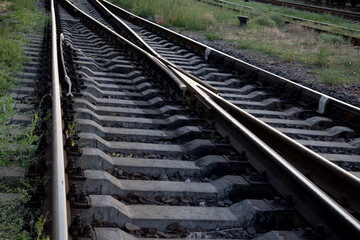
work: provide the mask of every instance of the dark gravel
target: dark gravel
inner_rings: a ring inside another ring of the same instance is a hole
[[[274,59],[264,54],[252,52],[248,50],[238,48],[235,43],[226,42],[219,40],[213,41],[209,41],[197,33],[191,32],[180,32],[183,34],[193,39],[239,59],[263,69],[308,87],[325,94],[343,101],[356,106],[360,108],[360,78],[355,83],[349,84],[343,84],[333,85],[319,82],[313,72],[314,69],[305,67],[301,64],[292,62],[288,63],[283,62],[279,59]]]

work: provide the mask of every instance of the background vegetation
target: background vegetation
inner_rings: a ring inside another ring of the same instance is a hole
[[[32,123],[28,126],[12,123],[11,118],[17,113],[14,107],[15,102],[9,92],[12,88],[16,87],[16,83],[15,74],[21,70],[23,65],[27,60],[23,48],[27,43],[27,36],[33,32],[42,29],[45,23],[46,15],[37,9],[37,0],[14,0],[8,1],[0,0],[0,167],[8,166],[26,168],[35,160],[35,152],[37,148],[39,137],[35,133],[35,129],[40,120],[37,113],[29,112],[33,119]],[[0,238],[17,240],[21,239],[25,240],[29,239],[45,239],[43,232],[43,228],[46,218],[40,217],[41,213],[32,211],[27,207],[27,203],[36,188],[38,182],[43,180],[39,179],[35,180],[23,179],[10,183],[4,183],[0,178],[0,188],[1,192],[0,203]],[[12,197],[8,199],[9,193]]]
[[[45,15],[38,10],[36,6],[36,0],[16,0],[8,1],[0,0],[0,96],[2,96],[8,92],[11,87],[15,84],[14,74],[19,71],[26,60],[22,46],[25,46],[26,42],[26,35],[43,26]]]

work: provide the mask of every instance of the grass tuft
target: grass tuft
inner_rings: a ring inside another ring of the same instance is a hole
[[[0,239],[15,240],[48,240],[45,235],[44,230],[44,223],[48,221],[47,216],[42,217],[40,212],[31,210],[25,207],[26,203],[30,200],[31,194],[35,193],[37,184],[42,184],[43,180],[37,179],[29,180],[23,179],[16,183],[8,184],[0,180],[0,187],[3,193],[12,194],[16,194],[16,197],[6,200],[0,197]],[[24,228],[25,223],[27,223],[27,227]]]
[[[254,22],[255,24],[260,26],[273,28],[276,27],[276,22],[268,16],[260,16],[255,18],[253,19],[255,20],[252,20],[253,24]]]
[[[332,44],[345,44],[348,42],[341,36],[329,34],[323,33],[319,35],[321,36],[320,37],[324,42]]]
[[[330,62],[329,57],[329,53],[326,48],[325,46],[321,46],[317,54],[316,55],[316,59],[315,64],[319,66],[323,66],[328,64]]]
[[[281,58],[283,62],[291,62],[295,60],[296,56],[295,50],[293,49],[289,50],[284,51],[281,55]]]
[[[13,87],[15,82],[14,74],[19,71],[26,60],[24,53],[21,47],[26,44],[26,35],[34,31],[43,27],[45,15],[36,9],[36,0],[14,0],[10,1],[2,1],[0,7],[0,13],[5,13],[0,16],[0,97],[7,93],[9,89]]]
[[[272,14],[268,17],[271,19],[275,22],[276,26],[283,26],[285,24],[285,20],[278,14]]]
[[[214,31],[207,31],[205,37],[206,35],[207,40],[211,41],[218,40],[222,40],[223,38],[222,34],[218,32]]]
[[[217,11],[213,11],[213,7],[205,5],[196,1],[170,0],[144,1],[142,0],[111,0],[111,2],[127,9],[131,10],[134,14],[151,19],[160,24],[169,27],[178,27],[189,30],[201,31],[206,30],[209,26],[216,27],[220,23],[224,21],[231,21],[236,24],[237,20],[233,15],[228,13],[228,11],[224,9]]]
[[[325,83],[336,85],[337,84],[342,84],[343,82],[343,77],[344,73],[342,70],[336,69],[326,68],[324,68],[317,72],[321,78],[322,79],[323,79]]]

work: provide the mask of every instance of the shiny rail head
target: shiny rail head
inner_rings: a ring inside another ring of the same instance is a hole
[[[61,92],[59,78],[57,39],[57,32],[55,8],[54,0],[51,0],[51,9],[52,31],[52,38],[51,42],[52,46],[52,65],[52,120],[52,148],[53,152],[52,159],[52,215],[51,220],[52,218],[51,238],[55,240],[68,240],[68,229],[69,225],[68,206],[66,198],[66,188],[65,165],[65,155],[64,150],[62,118],[61,103]]]

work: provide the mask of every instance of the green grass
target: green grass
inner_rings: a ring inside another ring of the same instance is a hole
[[[327,31],[333,32],[338,34],[342,34],[352,36],[360,36],[360,33],[345,29],[337,27],[335,26],[340,26],[360,31],[360,25],[354,23],[345,19],[328,14],[319,14],[301,11],[290,8],[284,7],[278,7],[270,5],[254,2],[250,2],[245,5],[253,8],[252,9],[248,8],[244,9],[242,0],[231,0],[229,1],[235,3],[242,6],[238,6],[227,4],[221,4],[227,6],[231,6],[241,10],[241,14],[245,15],[250,16],[250,19],[255,18],[261,16],[269,16],[274,15],[277,17],[272,19],[277,22],[277,26],[281,26],[286,18],[287,21],[293,21],[292,17],[296,17],[310,20],[311,21],[316,21],[323,22],[334,26],[328,26],[315,24],[310,22],[302,22],[302,24],[311,27],[315,27]],[[216,0],[208,0],[218,4],[220,3]]]
[[[259,12],[259,10],[265,10],[270,12],[275,13],[293,16],[295,17],[304,18],[309,20],[318,21],[326,23],[333,24],[354,29],[359,30],[360,30],[360,25],[353,22],[347,20],[343,18],[328,14],[319,14],[303,11],[297,10],[292,8],[282,7],[273,6],[269,4],[264,4],[256,2],[251,1],[247,3],[246,2],[246,6],[252,7],[256,9],[257,10],[252,10],[246,9],[245,12],[252,12],[256,11]],[[232,2],[243,5],[243,0],[228,0],[227,1]]]
[[[340,70],[329,68],[324,68],[317,71],[317,73],[322,77],[320,78],[324,79],[324,82],[331,84],[338,84],[342,83],[342,80],[343,72]]]
[[[318,35],[307,31],[295,24],[291,25],[284,25],[285,19],[279,15],[284,14],[343,26],[360,30],[360,26],[335,16],[310,13],[287,8],[282,8],[251,2],[245,5],[257,8],[252,10],[246,9],[242,13],[250,18],[248,24],[242,29],[238,28],[237,13],[205,4],[197,1],[167,0],[148,1],[142,0],[112,0],[112,2],[141,16],[152,20],[164,26],[197,31],[209,40],[221,40],[237,43],[238,47],[261,53],[265,53],[271,57],[286,62],[298,62],[310,68],[317,76],[319,80],[332,84],[353,82],[359,79],[360,59],[357,53],[351,47],[349,42],[338,36],[327,34]],[[328,70],[331,66],[337,71],[332,76]],[[243,0],[231,0],[231,1],[243,4]],[[260,8],[270,11],[266,13],[259,11]]]
[[[283,17],[276,13],[272,14],[268,17],[275,22],[276,26],[283,26],[285,23],[285,21]]]
[[[138,15],[147,18],[155,20],[158,23],[168,27],[168,26],[183,28],[189,30],[201,31],[210,28],[217,28],[223,22],[232,22],[233,24],[237,24],[236,14],[230,13],[224,9],[214,9],[214,8],[195,1],[173,0],[158,0],[154,1],[132,0],[111,0],[109,1],[129,10]]]
[[[281,8],[254,2],[246,3],[246,6],[251,6],[257,9],[246,9],[240,14],[250,17],[246,27],[238,28],[238,13],[208,5],[199,1],[167,0],[148,1],[144,0],[111,0],[112,2],[133,12],[167,27],[176,27],[180,31],[184,29],[197,32],[208,40],[222,40],[228,42],[236,43],[238,47],[267,55],[275,59],[279,59],[284,62],[299,62],[316,75],[318,80],[331,84],[342,83],[352,83],[360,79],[360,60],[358,51],[354,50],[348,41],[336,35],[324,34],[317,34],[307,30],[296,24],[285,24],[285,19],[279,14],[291,15],[297,17],[339,25],[360,30],[360,26],[338,17],[327,15],[305,12],[287,8]],[[330,75],[328,69],[336,69],[336,73]],[[229,0],[238,3],[243,4],[243,0]],[[260,8],[269,12],[259,11]],[[332,80],[336,78],[338,81]]]
[[[276,27],[276,25],[275,21],[274,21],[268,16],[267,16],[263,15],[265,16],[261,16],[254,18],[256,19],[250,20],[252,24],[258,25],[264,27],[268,27],[272,28]]]
[[[27,35],[35,31],[39,30],[44,26],[46,17],[45,14],[39,11],[36,6],[36,0],[16,0],[8,1],[0,0],[0,109],[0,167],[7,166],[27,168],[36,159],[35,152],[39,143],[39,137],[36,133],[36,128],[40,121],[37,113],[30,113],[33,120],[29,126],[11,123],[10,120],[17,112],[13,107],[14,101],[8,91],[16,86],[16,80],[14,75],[21,70],[23,65],[27,60],[24,54],[22,47],[27,44]],[[43,226],[44,220],[41,216],[41,213],[35,213],[26,207],[26,203],[30,198],[30,193],[35,190],[37,183],[26,179],[13,184],[6,184],[0,181],[0,188],[2,193],[16,193],[18,197],[10,202],[0,202],[0,238],[13,240],[24,239],[46,239],[43,235]],[[13,131],[20,129],[23,133],[14,135]],[[29,224],[30,228],[24,229],[25,222]]]
[[[329,52],[325,46],[322,46],[316,54],[316,58],[314,63],[318,66],[323,66],[328,65],[330,61],[329,57],[330,53]]]
[[[213,31],[207,31],[205,37],[206,35],[206,38],[210,41],[218,40],[222,40],[223,38],[222,34],[221,32]]]
[[[15,85],[15,80],[13,76],[16,72],[20,71],[23,64],[26,60],[24,53],[21,47],[26,44],[26,35],[42,27],[44,23],[45,15],[36,9],[36,0],[12,0],[9,6],[6,1],[0,0],[0,13],[7,13],[0,17],[0,96],[4,95]]]
[[[20,180],[19,182],[10,184],[0,181],[0,187],[4,193],[16,193],[16,198],[6,201],[0,197],[0,239],[17,240],[45,240],[46,238],[44,231],[44,223],[49,220],[44,218],[39,211],[32,211],[24,206],[31,199],[30,193],[34,193],[36,189],[36,185],[42,180],[37,179],[33,180]],[[24,226],[27,221],[28,225],[28,229],[24,229]]]
[[[325,33],[321,33],[323,34],[320,34],[320,38],[325,42],[332,44],[346,44],[347,42],[342,36],[334,35]]]
[[[284,25],[284,21],[282,17],[280,15],[276,14],[273,14],[269,15],[263,15],[253,18],[250,23],[263,27],[268,27],[273,28],[277,26],[282,26]]]

